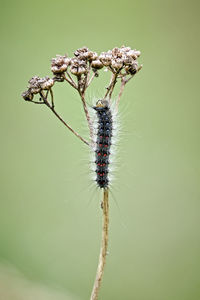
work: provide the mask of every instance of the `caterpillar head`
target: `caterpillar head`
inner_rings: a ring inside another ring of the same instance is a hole
[[[97,111],[104,109],[109,107],[109,102],[107,100],[101,99],[96,102],[96,106],[93,107],[93,109],[95,109]]]

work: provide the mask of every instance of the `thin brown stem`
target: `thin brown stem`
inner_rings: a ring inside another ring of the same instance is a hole
[[[102,235],[102,239],[100,253],[99,259],[96,276],[90,300],[97,300],[98,298],[100,287],[103,275],[105,265],[108,246],[108,234],[109,216],[109,212],[108,193],[108,189],[104,189],[102,205],[103,213],[103,218]]]
[[[118,110],[119,104],[122,94],[124,90],[125,85],[127,82],[125,78],[121,78],[121,84],[120,89],[116,103],[115,108],[117,112]]]
[[[93,128],[89,113],[86,103],[85,98],[85,94],[83,93],[79,90],[79,93],[82,101],[83,107],[85,114],[87,120],[90,133],[90,137],[92,141],[93,139]]]
[[[63,72],[63,76],[66,81],[73,87],[76,89],[77,89],[77,86],[73,80],[72,81],[68,78],[67,78],[65,74]]]
[[[54,109],[55,108],[51,108],[52,111],[55,115],[68,129],[76,136],[87,145],[90,146],[89,142],[87,141],[82,137],[75,131],[73,130],[71,126],[66,123],[62,118]]]
[[[89,77],[90,77],[91,66],[91,62],[89,62],[89,64],[87,72],[84,83],[83,93],[85,93],[86,90],[88,86]]]
[[[68,71],[66,71],[66,73],[70,79],[74,86],[76,86],[76,88],[77,88],[76,84],[72,77]]]
[[[37,104],[45,104],[45,102],[38,101],[28,100],[27,101]]]
[[[55,106],[54,102],[54,98],[52,89],[50,89],[50,93],[51,97],[52,108],[56,107]],[[46,100],[48,95],[48,93],[46,96]]]
[[[106,88],[107,90],[105,94],[104,98],[105,100],[108,95],[112,87],[115,80],[116,80],[115,76],[116,78],[116,74],[114,73],[112,73],[112,74],[109,86]]]
[[[115,108],[117,112],[118,110],[119,104],[122,94],[124,90],[125,85],[132,79],[135,75],[136,74],[142,69],[142,64],[138,69],[136,73],[132,75],[128,78],[127,79],[125,73],[121,78],[121,84],[120,89],[116,103]]]
[[[41,92],[40,94],[44,102],[51,110],[54,114],[68,129],[76,136],[87,145],[90,146],[91,146],[88,141],[87,141],[82,137],[74,130],[73,130],[71,126],[65,122],[62,118],[55,110],[53,104],[52,105],[48,102],[47,98],[45,98],[44,94]]]
[[[110,83],[108,87],[107,86],[107,91],[104,97],[105,100],[109,94],[108,100],[111,102],[111,98],[115,85],[117,81],[118,73],[119,75],[120,69],[119,71],[112,74]]]
[[[96,73],[94,72],[88,81],[87,86],[88,87],[91,83],[95,77],[96,75]]]

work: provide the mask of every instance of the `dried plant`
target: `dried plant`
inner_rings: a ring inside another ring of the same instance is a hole
[[[99,70],[104,68],[110,72],[111,72],[111,78],[109,84],[106,88],[105,96],[101,100],[101,104],[96,107],[101,107],[103,102],[111,104],[113,91],[118,81],[120,81],[120,88],[115,105],[115,111],[118,112],[119,103],[125,86],[139,71],[142,67],[142,65],[139,66],[137,59],[140,55],[140,51],[133,50],[129,47],[122,46],[122,47],[103,52],[99,55],[85,47],[78,49],[74,52],[74,57],[71,58],[66,55],[56,55],[56,57],[52,59],[51,66],[51,70],[54,76],[51,78],[47,76],[42,78],[35,76],[30,79],[28,89],[22,93],[22,96],[26,101],[37,104],[45,104],[63,124],[76,136],[84,143],[91,148],[93,152],[96,152],[96,146],[95,133],[93,124],[86,101],[86,91],[94,79],[99,76]],[[72,86],[77,91],[80,96],[89,130],[89,140],[85,139],[66,122],[55,109],[55,104],[53,92],[53,86],[58,82],[66,82]],[[90,299],[94,300],[98,298],[99,291],[104,269],[106,258],[108,243],[109,206],[108,198],[109,186],[99,186],[103,188],[103,199],[101,205],[103,213],[102,241],[99,260],[96,277]],[[37,94],[39,95],[39,99],[35,100]]]

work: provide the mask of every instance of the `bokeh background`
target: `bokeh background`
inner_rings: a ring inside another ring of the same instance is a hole
[[[200,213],[199,114],[199,55],[200,51],[199,34],[199,1],[128,0],[120,1],[46,1],[1,1],[0,21],[1,41],[1,91],[0,128],[1,132],[0,163],[0,261],[1,267],[0,300],[38,299],[42,287],[46,292],[42,294],[41,299],[89,299],[98,261],[101,231],[101,211],[100,207],[101,193],[96,190],[89,177],[88,159],[89,155],[87,147],[83,145],[44,107],[24,102],[20,96],[27,86],[27,82],[33,75],[50,76],[50,60],[54,55],[68,53],[71,57],[76,49],[85,45],[98,53],[124,44],[142,51],[140,61],[144,66],[141,72],[128,84],[122,97],[121,110],[122,135],[118,155],[121,166],[117,170],[110,200],[110,231],[109,254],[99,299],[154,300],[200,300],[200,294]],[[58,84],[54,89],[57,109],[74,128],[87,136],[87,131],[79,97],[68,84]],[[90,104],[93,97],[102,97],[108,74],[102,71],[88,91],[87,100]]]

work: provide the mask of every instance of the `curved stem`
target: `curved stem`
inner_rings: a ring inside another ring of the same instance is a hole
[[[87,141],[82,137],[74,130],[73,130],[71,126],[65,122],[61,116],[55,111],[53,99],[53,94],[51,90],[50,89],[52,104],[51,106],[47,99],[41,91],[40,95],[43,100],[45,105],[46,104],[49,107],[54,114],[68,129],[76,136],[87,145],[90,146],[91,146],[88,141]]]
[[[53,107],[50,107],[50,108],[55,115],[68,129],[76,136],[87,145],[90,146],[90,144],[82,137],[75,131],[73,130],[71,126],[66,123],[59,114],[55,111]]]
[[[109,212],[108,193],[108,188],[104,189],[102,205],[103,213],[103,220],[102,235],[102,239],[100,253],[99,259],[96,276],[90,300],[97,300],[103,275],[105,265],[106,261],[107,250],[108,246],[108,234],[109,216]]]

